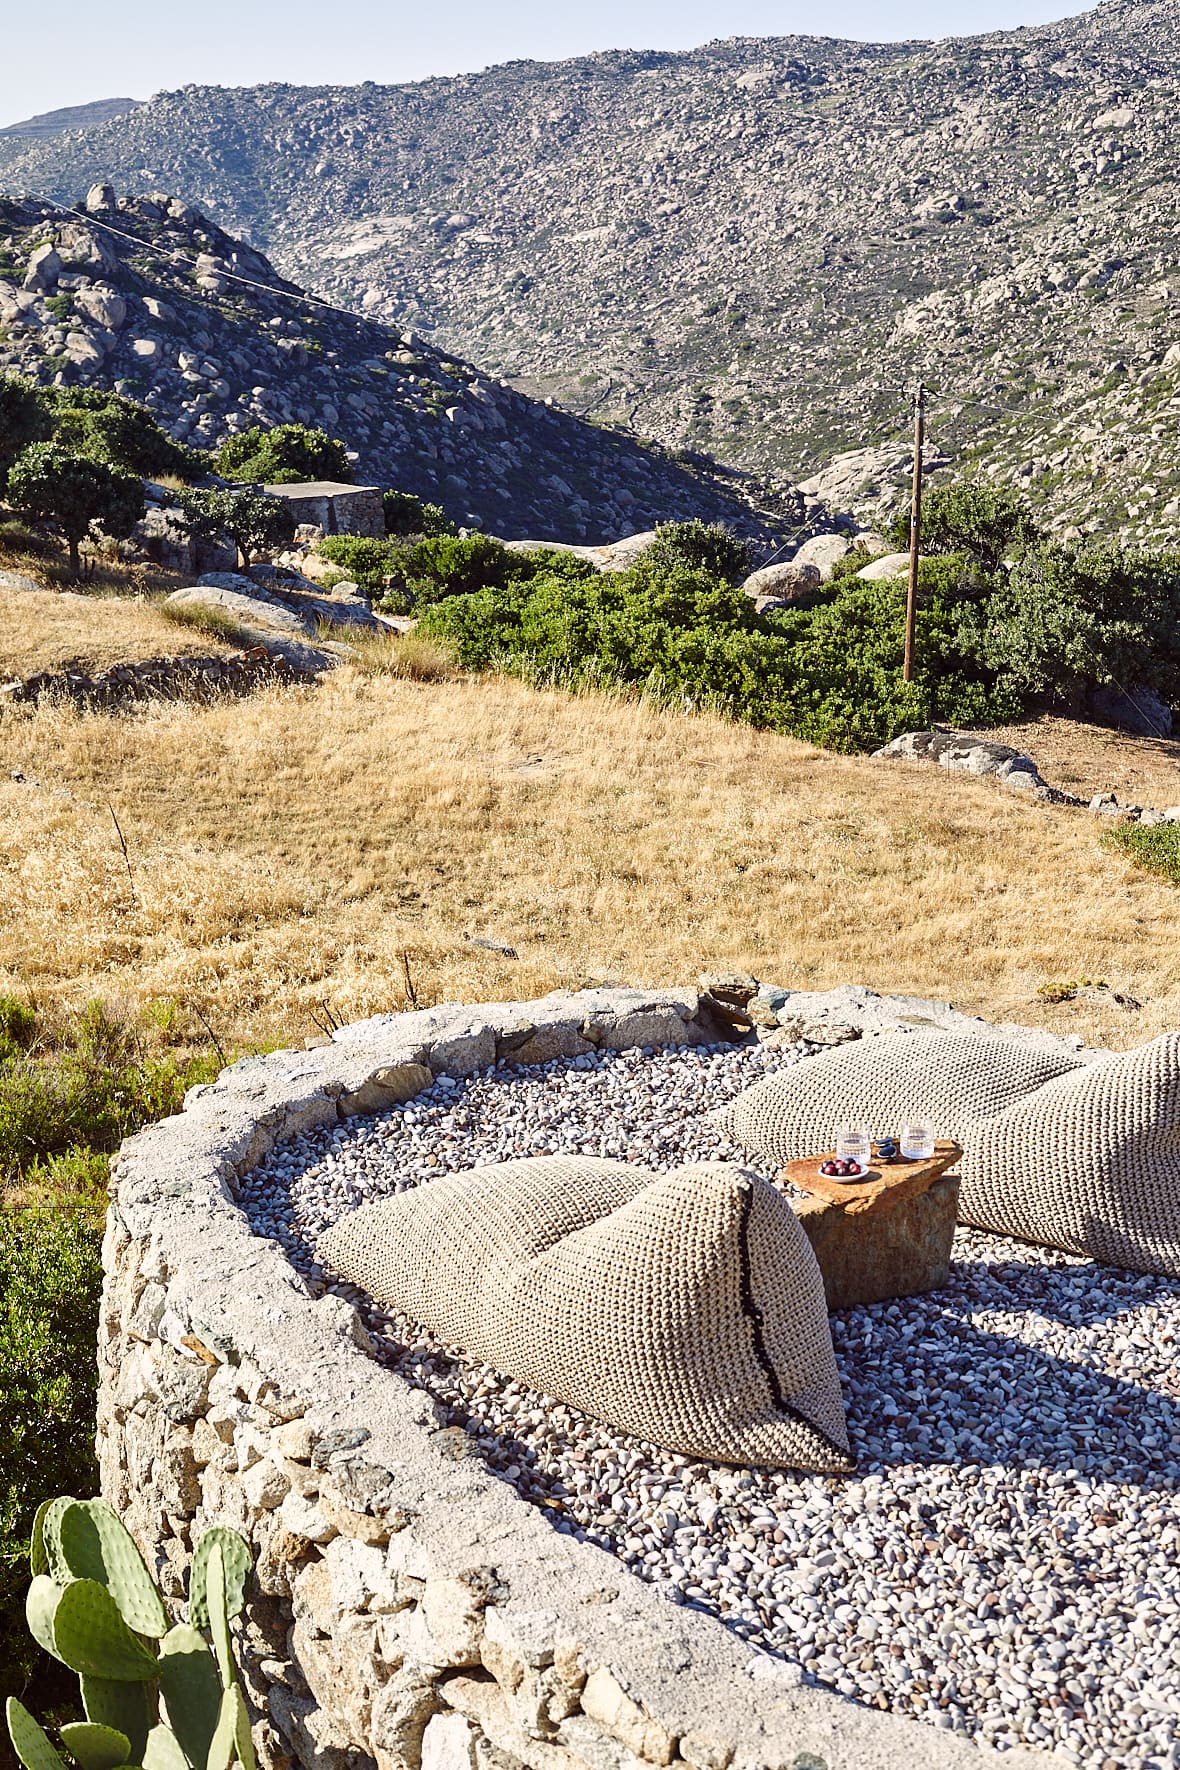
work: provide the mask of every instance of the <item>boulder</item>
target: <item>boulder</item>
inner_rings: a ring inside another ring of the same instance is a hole
[[[62,260],[54,246],[46,244],[35,249],[28,260],[23,286],[27,289],[42,291],[52,288],[63,268]]]
[[[1155,691],[1142,685],[1132,685],[1125,691],[1113,685],[1105,685],[1090,691],[1089,708],[1094,718],[1134,734],[1152,737],[1170,737],[1173,730],[1173,712]]]
[[[875,581],[890,580],[908,574],[910,557],[908,553],[887,553],[873,560],[857,572],[857,578],[866,581]]]
[[[97,182],[88,189],[84,205],[87,212],[93,214],[115,210],[117,205],[115,191],[109,183]]]
[[[820,586],[823,577],[818,565],[796,560],[770,565],[752,574],[744,581],[742,588],[747,595],[755,599],[772,598],[781,602],[788,602]]]
[[[116,290],[99,285],[93,285],[88,288],[77,291],[74,298],[76,307],[99,326],[112,332],[117,332],[125,323],[127,311],[126,301]]]
[[[613,543],[591,546],[543,540],[523,539],[506,541],[504,545],[511,551],[524,553],[542,549],[548,549],[588,560],[603,572],[620,572],[628,570],[650,546],[655,537],[655,531],[644,531],[623,538]]]
[[[826,582],[831,579],[833,566],[850,551],[852,543],[847,536],[835,533],[824,533],[812,537],[801,546],[794,556],[792,564],[813,566],[819,569],[821,580]]]

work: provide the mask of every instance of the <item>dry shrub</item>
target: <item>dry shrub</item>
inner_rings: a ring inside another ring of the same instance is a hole
[[[401,680],[428,683],[455,681],[462,673],[451,651],[440,642],[414,632],[405,633],[387,632],[379,635],[373,634],[348,641],[352,648],[351,665],[361,676],[383,676]]]

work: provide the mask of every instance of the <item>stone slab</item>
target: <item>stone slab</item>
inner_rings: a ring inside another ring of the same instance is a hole
[[[931,1187],[886,1211],[871,1215],[850,1215],[836,1202],[814,1197],[791,1202],[812,1244],[823,1276],[828,1308],[834,1310],[928,1292],[948,1282],[960,1186],[958,1175],[945,1175]]]

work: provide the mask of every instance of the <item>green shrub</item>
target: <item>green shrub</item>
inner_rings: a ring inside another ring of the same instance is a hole
[[[165,432],[147,409],[113,392],[70,388],[47,390],[46,397],[54,423],[53,439],[58,447],[123,471],[151,479],[166,475],[186,479],[197,477],[208,470],[208,457],[174,440]]]
[[[383,493],[383,504],[386,534],[390,536],[424,536],[455,535],[456,528],[439,505],[423,502],[409,494],[390,489]]]
[[[8,470],[15,458],[32,443],[48,441],[52,437],[53,425],[46,397],[30,382],[17,376],[0,375],[0,492],[3,492]]]
[[[397,569],[400,562],[405,556],[405,549],[379,538],[348,535],[325,537],[315,549],[321,557],[342,567],[345,575],[372,596],[380,596],[385,588],[386,581]]]
[[[1050,542],[1025,554],[977,607],[963,610],[959,640],[963,654],[1023,698],[1042,697],[1080,712],[1091,687],[1113,683],[1150,686],[1171,704],[1180,704],[1180,554],[1130,552],[1102,541],[1074,548]]]
[[[30,1009],[10,998],[0,998],[0,1185],[66,1191],[84,1181],[84,1190],[106,1179],[106,1157],[132,1130],[178,1109],[187,1087],[216,1073],[216,1063],[204,1057],[182,1063],[170,1052],[155,1056],[143,1049],[137,1030],[97,1000],[57,1025],[47,1024]]]
[[[25,1630],[24,1612],[29,1536],[36,1508],[44,1496],[65,1488],[82,1497],[95,1492],[98,1478],[93,1449],[96,1396],[95,1332],[102,1276],[100,1257],[102,1222],[96,1207],[59,1208],[36,1210],[0,1210],[0,1415],[4,1444],[0,1478],[0,1688],[20,1691],[39,1657]],[[41,1693],[52,1700],[62,1693],[53,1685]]]
[[[655,531],[655,538],[641,559],[643,568],[655,575],[679,568],[703,571],[730,584],[740,583],[751,571],[751,553],[748,545],[722,525],[695,520],[659,525]]]
[[[444,600],[425,612],[420,630],[451,645],[465,668],[502,667],[533,680],[579,685],[598,683],[629,684],[670,704],[720,710],[728,715],[843,750],[864,750],[943,717],[958,722],[1013,717],[1020,707],[1010,694],[996,692],[982,671],[958,655],[956,616],[932,590],[918,614],[919,678],[909,685],[901,680],[905,609],[905,585],[852,581],[812,606],[760,618],[743,592],[702,571],[681,567],[656,574],[642,561],[630,572],[576,582],[548,573]]]
[[[253,427],[226,440],[216,455],[216,470],[229,480],[274,484],[320,481],[352,483],[353,473],[344,443],[323,431],[293,422],[269,428]]]
[[[921,524],[922,554],[959,554],[979,562],[986,570],[995,571],[1008,554],[1023,552],[1038,541],[1040,535],[1027,502],[1011,489],[962,480],[928,489],[924,495]],[[910,548],[911,512],[908,505],[898,511],[887,530],[888,538],[902,551]]]
[[[463,538],[448,536],[429,537],[403,550],[399,558],[399,569],[415,602],[424,604],[487,587],[503,587],[514,579],[527,578],[532,570],[526,558],[507,549],[498,541],[482,534]]]
[[[1103,840],[1107,845],[1126,856],[1134,865],[1164,878],[1174,885],[1180,885],[1180,825],[1172,824],[1146,825],[1135,823],[1118,824],[1103,833]]]

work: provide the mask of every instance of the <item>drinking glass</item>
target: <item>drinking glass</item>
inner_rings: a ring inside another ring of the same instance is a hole
[[[868,1167],[871,1160],[871,1127],[865,1124],[849,1124],[838,1126],[836,1132],[836,1158],[840,1160],[853,1161],[862,1167]]]
[[[910,1160],[923,1160],[931,1158],[935,1151],[935,1126],[929,1121],[914,1117],[903,1122],[900,1135],[900,1147],[903,1158]]]

